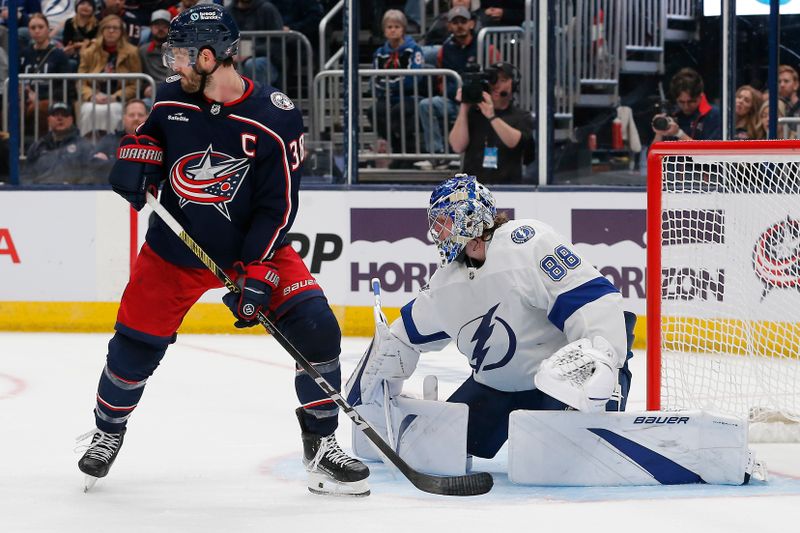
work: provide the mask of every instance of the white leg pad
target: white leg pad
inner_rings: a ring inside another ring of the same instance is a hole
[[[386,417],[383,406],[378,403],[373,403],[356,406],[355,410],[372,425],[382,438],[387,439],[387,418],[391,420],[394,442],[389,443],[402,458],[414,468],[423,472],[440,475],[462,475],[466,473],[466,442],[468,411],[468,405],[416,399],[401,396],[390,399],[391,416]],[[356,455],[366,460],[381,460],[380,456],[363,433],[353,427],[353,450]]]
[[[747,442],[747,422],[737,418],[712,414],[704,411],[656,412],[584,413],[574,411],[529,411],[517,410],[510,415],[509,440],[509,478],[513,483],[553,486],[619,486],[698,483],[740,485],[744,482],[750,458]]]

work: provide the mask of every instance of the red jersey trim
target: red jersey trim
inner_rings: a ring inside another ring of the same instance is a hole
[[[252,125],[260,129],[275,139],[281,148],[286,186],[286,197],[285,195],[286,208],[281,225],[276,230],[269,242],[260,259],[264,260],[270,253],[281,231],[287,226],[292,209],[291,194],[292,189],[290,169],[288,160],[286,147],[281,137],[275,132],[260,122],[239,115],[229,114],[229,118]]]

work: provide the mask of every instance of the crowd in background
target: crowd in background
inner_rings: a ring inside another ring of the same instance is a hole
[[[533,117],[516,109],[514,98],[520,86],[519,69],[490,50],[490,67],[495,73],[477,100],[466,102],[456,86],[441,80],[433,90],[411,90],[416,81],[408,75],[373,79],[373,98],[362,112],[379,138],[373,147],[388,154],[411,152],[409,145],[430,154],[460,154],[462,159],[393,159],[385,165],[394,169],[465,169],[482,174],[487,183],[522,183],[522,170],[534,160]],[[161,83],[170,74],[162,63],[161,51],[172,17],[195,4],[211,0],[23,0],[18,10],[20,74],[144,74]],[[21,93],[24,128],[21,183],[103,184],[120,135],[146,118],[153,96],[153,86],[120,79],[75,82],[25,81]],[[373,41],[372,68],[380,69],[437,67],[454,70],[463,78],[477,62],[477,31],[484,26],[520,26],[524,20],[524,0],[441,0],[441,14],[426,21],[424,34],[418,0],[377,0],[361,2],[362,27],[372,29]],[[652,131],[640,124],[646,142],[675,139],[721,139],[721,112],[707,96],[702,75],[689,67],[663,75],[670,107],[652,117]],[[302,33],[316,51],[321,18],[335,5],[335,0],[225,0],[225,5],[242,31],[291,30]],[[735,97],[736,139],[766,139],[769,123],[769,94],[758,83],[740,86]],[[257,81],[281,86],[280,67],[285,58],[259,44],[242,49],[236,59],[244,73]],[[778,83],[778,117],[800,117],[798,70],[789,65],[780,65]],[[7,0],[0,0],[0,78],[7,78],[8,18]],[[7,133],[0,134],[0,167],[7,169]],[[778,128],[778,138],[795,138],[794,128]],[[0,170],[2,181],[8,170]]]

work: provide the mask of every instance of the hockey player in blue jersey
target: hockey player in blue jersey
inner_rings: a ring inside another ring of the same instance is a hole
[[[260,86],[237,73],[233,63],[240,34],[231,16],[215,4],[202,4],[183,12],[173,19],[163,53],[165,65],[177,73],[160,86],[150,116],[135,132],[123,138],[109,180],[112,187],[139,211],[145,203],[145,192],[161,189],[160,202],[186,228],[188,233],[242,288],[241,295],[227,294],[223,299],[236,318],[235,327],[252,327],[259,310],[269,314],[280,331],[337,389],[341,382],[339,362],[341,331],[322,291],[286,238],[296,214],[304,152],[303,119],[291,99],[272,87]],[[114,335],[109,344],[106,364],[101,374],[94,413],[97,428],[86,435],[93,439],[78,465],[87,476],[87,487],[107,474],[123,442],[127,422],[142,395],[147,380],[159,364],[189,308],[208,290],[222,285],[159,218],[153,219],[121,300]],[[369,494],[367,466],[343,453],[334,436],[338,421],[338,408],[305,372],[298,368],[294,382],[300,406],[297,410],[311,492],[362,495]]]
[[[466,441],[467,454],[492,459],[508,438],[509,414],[515,410],[561,410],[572,408],[590,412],[624,409],[631,377],[627,367],[636,315],[623,312],[620,292],[574,249],[573,245],[544,223],[535,219],[511,220],[496,211],[494,195],[473,177],[461,173],[437,186],[431,196],[429,208],[429,231],[440,252],[441,266],[415,298],[401,309],[401,316],[388,327],[379,323],[375,339],[348,382],[348,400],[353,405],[382,404],[386,390],[390,397],[399,395],[403,381],[415,371],[420,352],[439,350],[452,341],[467,359],[473,373],[446,401],[469,405]]]

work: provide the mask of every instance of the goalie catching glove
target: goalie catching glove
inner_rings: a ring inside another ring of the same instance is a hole
[[[615,351],[608,341],[597,335],[592,341],[586,338],[573,342],[563,347],[547,359],[542,362],[538,371],[534,377],[534,382],[537,388],[546,394],[580,411],[587,412],[598,412],[604,410],[617,385],[618,375]]]
[[[267,308],[273,291],[277,288],[280,280],[276,264],[269,262],[253,262],[245,265],[240,261],[235,263],[233,267],[237,274],[236,282],[240,289],[238,294],[230,292],[223,296],[223,301],[231,310],[237,320],[233,325],[238,328],[250,327],[258,323],[257,314]]]
[[[117,159],[109,176],[109,182],[113,190],[127,200],[135,210],[140,211],[146,203],[146,195],[148,191],[157,197],[158,186],[163,176],[163,150],[155,139],[145,135],[140,136],[128,134],[123,137],[117,152]]]

